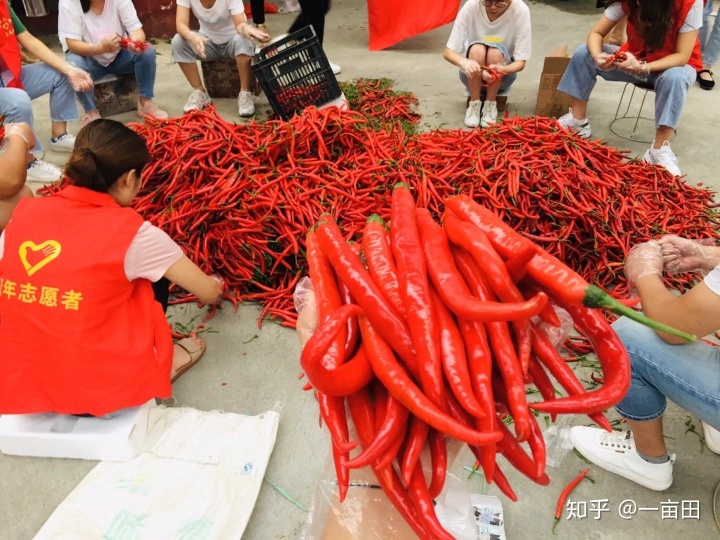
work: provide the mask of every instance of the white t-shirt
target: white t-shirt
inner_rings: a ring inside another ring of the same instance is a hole
[[[488,19],[486,10],[479,0],[468,0],[461,8],[456,18],[447,44],[448,48],[464,56],[470,43],[480,41],[496,42],[504,45],[514,60],[529,60],[531,55],[531,21],[529,7],[521,0],[513,0],[508,8],[502,15],[492,22]]]
[[[128,248],[124,261],[124,269],[129,282],[143,277],[154,283],[162,278],[169,268],[183,256],[182,249],[164,232],[148,222],[144,222]],[[3,232],[0,236],[0,261],[3,257],[5,237]]]
[[[703,280],[707,287],[715,293],[720,295],[720,265],[718,265],[705,276]]]
[[[230,42],[237,33],[233,21],[232,16],[244,13],[244,6],[242,0],[216,0],[213,6],[209,9],[204,7],[199,0],[176,0],[177,5],[189,8],[198,20],[200,24],[200,32],[214,43],[220,44]]]
[[[683,26],[680,28],[679,33],[685,33],[696,30],[702,27],[703,0],[696,0],[686,16]],[[605,17],[612,21],[619,21],[625,14],[622,3],[616,3],[607,7],[605,11]]]
[[[66,39],[81,40],[90,44],[97,44],[104,38],[110,35],[118,34],[124,37],[130,32],[140,29],[142,25],[138,17],[132,0],[105,0],[103,11],[99,16],[90,10],[84,14],[79,0],[59,0],[58,35],[64,52],[68,51]],[[117,57],[117,52],[105,53],[92,57],[103,66],[108,66]]]

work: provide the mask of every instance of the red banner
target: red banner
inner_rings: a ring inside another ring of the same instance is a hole
[[[452,22],[457,15],[460,5],[459,0],[368,0],[369,44],[369,50],[381,50],[389,47],[403,40]]]

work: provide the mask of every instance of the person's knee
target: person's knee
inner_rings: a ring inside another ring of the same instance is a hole
[[[5,89],[2,104],[2,112],[5,122],[25,122],[32,125],[33,114],[32,107],[31,98],[24,90],[16,89]]]
[[[501,50],[493,47],[489,47],[487,53],[487,64],[505,64],[505,61],[503,53]]]
[[[476,61],[482,64],[486,63],[487,51],[487,47],[483,44],[479,43],[471,46],[468,51],[467,57]]]
[[[669,91],[676,91],[678,90],[686,92],[694,81],[695,80],[688,76],[688,71],[685,66],[677,66],[665,70],[658,78],[655,84],[657,90],[667,89]]]
[[[156,62],[156,52],[154,46],[150,46],[144,51],[138,55],[140,61],[144,63],[153,64],[153,66]]]
[[[234,58],[246,57],[249,62],[254,52],[254,42],[251,41],[239,35],[234,35],[232,42],[232,49]]]

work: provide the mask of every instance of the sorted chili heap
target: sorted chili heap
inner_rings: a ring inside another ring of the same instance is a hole
[[[448,442],[451,437],[468,445],[485,477],[513,501],[518,497],[496,462],[497,454],[535,483],[547,486],[545,443],[534,410],[555,414],[586,414],[601,427],[612,430],[602,413],[622,399],[630,385],[630,363],[627,353],[602,312],[585,306],[582,291],[589,287],[578,275],[568,293],[562,283],[570,269],[532,242],[498,221],[496,216],[465,195],[448,196],[440,224],[426,208],[418,207],[409,186],[399,181],[392,190],[388,221],[375,214],[368,217],[359,242],[349,242],[331,215],[323,215],[307,235],[309,273],[317,300],[319,327],[302,350],[301,365],[318,402],[321,416],[329,430],[341,502],[346,496],[352,469],[370,465],[388,498],[420,538],[453,538],[438,521],[432,500],[443,490],[448,466]],[[533,318],[537,316],[550,325],[560,325],[554,304],[564,308],[594,348],[603,370],[603,386],[587,392]],[[535,384],[543,401],[529,400],[525,389]],[[558,396],[549,380],[551,374],[570,395]],[[557,507],[562,510],[563,500],[582,477],[578,477],[565,491]],[[349,437],[351,421],[358,440]],[[430,451],[424,458],[422,451],[427,444]]]
[[[149,220],[169,233],[204,270],[222,274],[229,286],[224,297],[236,304],[240,300],[258,301],[264,306],[263,315],[294,325],[291,295],[295,283],[307,269],[304,235],[324,211],[333,215],[346,239],[362,231],[367,216],[374,213],[387,220],[390,210],[390,187],[401,180],[410,186],[419,204],[437,217],[444,211],[443,198],[464,192],[497,214],[504,222],[557,257],[589,282],[624,298],[628,291],[621,264],[631,244],[669,233],[696,238],[717,237],[717,219],[712,205],[713,193],[690,185],[659,168],[627,159],[626,155],[597,141],[587,141],[560,130],[554,120],[543,118],[509,118],[486,130],[435,130],[417,133],[416,99],[409,93],[394,92],[386,79],[342,85],[353,111],[308,109],[288,122],[276,120],[235,125],[221,118],[212,107],[165,121],[133,125],[148,143],[153,159],[143,172],[144,186],[134,205]],[[681,288],[694,278],[683,274],[669,284]],[[177,290],[173,302],[195,301]]]

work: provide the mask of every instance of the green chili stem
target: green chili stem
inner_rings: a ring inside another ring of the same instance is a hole
[[[625,316],[639,323],[658,331],[673,335],[681,338],[689,342],[697,341],[697,336],[681,331],[652,319],[633,309],[624,305],[598,287],[590,284],[585,291],[585,297],[583,303],[586,307],[597,308],[601,307],[609,310],[616,314]]]

